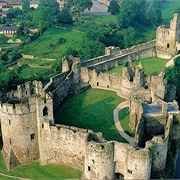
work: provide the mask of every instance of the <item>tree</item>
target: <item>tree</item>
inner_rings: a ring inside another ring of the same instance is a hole
[[[79,17],[80,17],[80,13],[85,11],[85,9],[89,9],[90,10],[93,5],[92,1],[90,0],[67,0],[65,8],[69,8],[68,9],[72,8],[75,14]]]
[[[29,0],[24,0],[22,5],[22,9],[25,13],[26,12],[30,10],[30,5]]]
[[[116,0],[112,0],[109,5],[108,8],[108,12],[109,12],[113,15],[115,15],[119,13],[120,11],[120,7],[117,2]]]
[[[21,24],[18,28],[16,33],[18,37],[20,37],[24,35],[24,31],[23,33],[24,29],[24,24]]]
[[[176,13],[180,13],[180,7],[178,8],[173,12]]]
[[[14,18],[18,18],[17,17],[22,15],[22,10],[18,8],[10,8],[8,11],[8,13],[12,13],[14,16]]]
[[[2,34],[0,34],[0,43],[6,43],[8,39],[7,37]]]
[[[68,9],[64,8],[66,9],[63,9],[60,13],[58,18],[58,22],[64,24],[72,24],[73,20],[72,22],[72,17]]]
[[[59,13],[59,5],[56,0],[40,0],[39,6],[38,7],[34,12],[33,18],[33,22],[40,32],[40,34],[46,29],[54,24],[56,24],[58,19]]]
[[[104,50],[105,48],[104,44],[96,40],[91,40],[84,38],[83,42],[82,43],[80,54],[80,59],[83,60],[88,60],[88,59],[96,57],[104,54]]]
[[[162,17],[162,13],[160,9],[156,8],[151,8],[151,10],[149,12],[149,20],[155,24],[156,26],[161,24],[163,21]]]
[[[125,48],[132,46],[134,43],[135,45],[135,39],[136,31],[134,27],[128,27],[127,29],[123,29],[122,31],[123,39],[123,43]]]
[[[121,6],[121,13],[117,16],[119,25],[121,28],[128,28],[130,26],[135,27],[139,25],[140,24],[145,25],[147,24],[146,17],[146,1],[144,0],[126,0],[125,2],[124,0]]]
[[[87,39],[91,40],[95,40],[103,42],[105,38],[105,33],[103,27],[97,25],[93,23],[94,24],[89,24],[87,25],[88,27],[85,33]]]

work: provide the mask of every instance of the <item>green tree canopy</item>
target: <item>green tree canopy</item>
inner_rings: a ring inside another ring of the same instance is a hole
[[[40,0],[38,8],[34,11],[33,20],[33,21],[35,25],[38,29],[41,32],[51,26],[57,22],[59,14],[59,5],[56,0]]]
[[[120,11],[120,6],[119,6],[117,1],[116,0],[112,0],[109,5],[108,8],[108,12],[109,12],[114,15],[118,14]]]
[[[146,21],[146,0],[124,0],[121,6],[121,13],[117,16],[119,25],[121,28],[128,28],[130,26],[134,27],[138,25],[139,24],[143,24],[144,26],[147,22]]]
[[[29,0],[24,0],[22,6],[22,10],[25,12],[29,11],[30,7],[30,5]]]
[[[90,10],[93,5],[92,1],[90,0],[67,0],[66,4],[66,8],[72,8],[74,12],[74,13],[78,15],[79,18],[80,14],[80,13],[85,11],[85,9],[89,9]]]
[[[88,60],[88,59],[96,57],[104,54],[104,50],[105,48],[104,44],[96,40],[91,40],[84,38],[83,42],[82,43],[80,54],[80,58],[83,62],[83,60]]]
[[[8,39],[7,37],[2,34],[0,34],[0,43],[6,43]]]

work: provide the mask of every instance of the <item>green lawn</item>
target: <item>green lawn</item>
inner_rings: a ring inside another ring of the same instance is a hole
[[[9,172],[7,171],[6,170],[6,169],[3,162],[1,152],[0,155],[0,173],[2,173],[8,175],[26,178],[35,179],[79,179],[81,176],[81,171],[76,170],[69,167],[58,165],[42,165],[44,166],[38,165],[40,164],[36,162],[26,165],[17,167]],[[1,176],[0,175],[0,179],[6,180],[4,179],[11,179],[13,178],[9,178]]]
[[[55,119],[56,123],[60,123],[61,124],[75,126],[81,128],[90,129],[94,131],[95,132],[101,132],[103,133],[103,137],[107,140],[114,140],[122,142],[126,142],[119,134],[114,124],[113,115],[113,111],[118,104],[124,100],[118,96],[115,92],[106,90],[94,89],[88,89],[88,90],[80,94],[76,95],[69,95],[64,101],[61,106],[58,107],[55,112]]]
[[[158,75],[158,73],[162,71],[165,67],[165,65],[169,60],[156,57],[152,57],[154,58],[146,58],[138,60],[133,61],[134,68],[135,67],[140,63],[138,62],[142,62],[143,68],[144,66],[145,74],[150,75]],[[125,68],[125,63],[117,67],[115,67],[108,71],[107,73],[122,73],[122,70],[124,66]]]
[[[39,163],[37,162],[30,163],[30,164],[17,167],[10,171],[7,171],[3,161],[1,152],[2,148],[2,139],[0,139],[0,173],[2,173],[8,175],[26,178],[33,179],[40,179],[44,180],[46,179],[50,180],[57,179],[80,179],[82,172],[78,170],[76,170],[70,167],[59,165],[39,165]],[[12,178],[8,178],[0,175],[0,179],[4,180],[9,179],[14,179]]]
[[[126,133],[132,136],[134,136],[134,134],[129,126],[130,116],[129,108],[124,108],[120,110],[119,113],[119,119],[122,127]]]
[[[22,50],[19,51],[25,54],[29,54],[40,57],[49,58],[61,59],[63,57],[63,53],[67,50],[68,47],[70,47],[76,50],[79,50],[81,45],[83,33],[71,31],[71,30],[55,28],[51,28],[46,31],[39,37],[31,43],[28,44],[24,46]],[[59,38],[63,38],[67,41],[64,43],[60,43],[59,45],[58,40]]]

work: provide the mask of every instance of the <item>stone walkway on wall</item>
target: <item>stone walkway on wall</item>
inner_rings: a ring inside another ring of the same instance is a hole
[[[119,120],[119,111],[124,108],[129,106],[129,104],[127,100],[121,103],[115,108],[113,112],[113,116],[115,124],[116,127],[119,132],[119,133],[124,139],[128,141],[131,146],[134,147],[134,138],[131,137],[126,133],[125,132],[123,129]],[[119,90],[116,90],[108,88],[96,87],[91,87],[94,88],[100,89],[107,90],[115,91],[119,97],[120,96],[121,98],[125,98],[121,93]]]
[[[171,60],[167,62],[165,66],[167,67],[175,65],[174,64],[174,59],[180,56],[180,54],[178,55],[177,55],[171,59]]]

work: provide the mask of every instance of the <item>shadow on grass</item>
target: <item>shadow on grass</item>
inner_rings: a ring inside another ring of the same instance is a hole
[[[132,131],[129,125],[130,119],[130,115],[129,108],[124,108],[120,110],[119,113],[119,118],[121,125],[125,132],[127,134],[132,137],[136,136],[135,135]]]
[[[126,140],[121,137],[115,126],[113,118],[113,111],[118,104],[123,101],[123,99],[117,96],[115,92],[105,90],[95,89],[90,89],[78,95],[69,95],[64,101],[56,110],[54,114],[55,114],[55,119],[56,123],[67,125],[75,126],[81,128],[90,129],[94,131],[95,132],[101,132],[103,133],[103,137],[107,140],[115,140],[121,142],[126,142]]]

